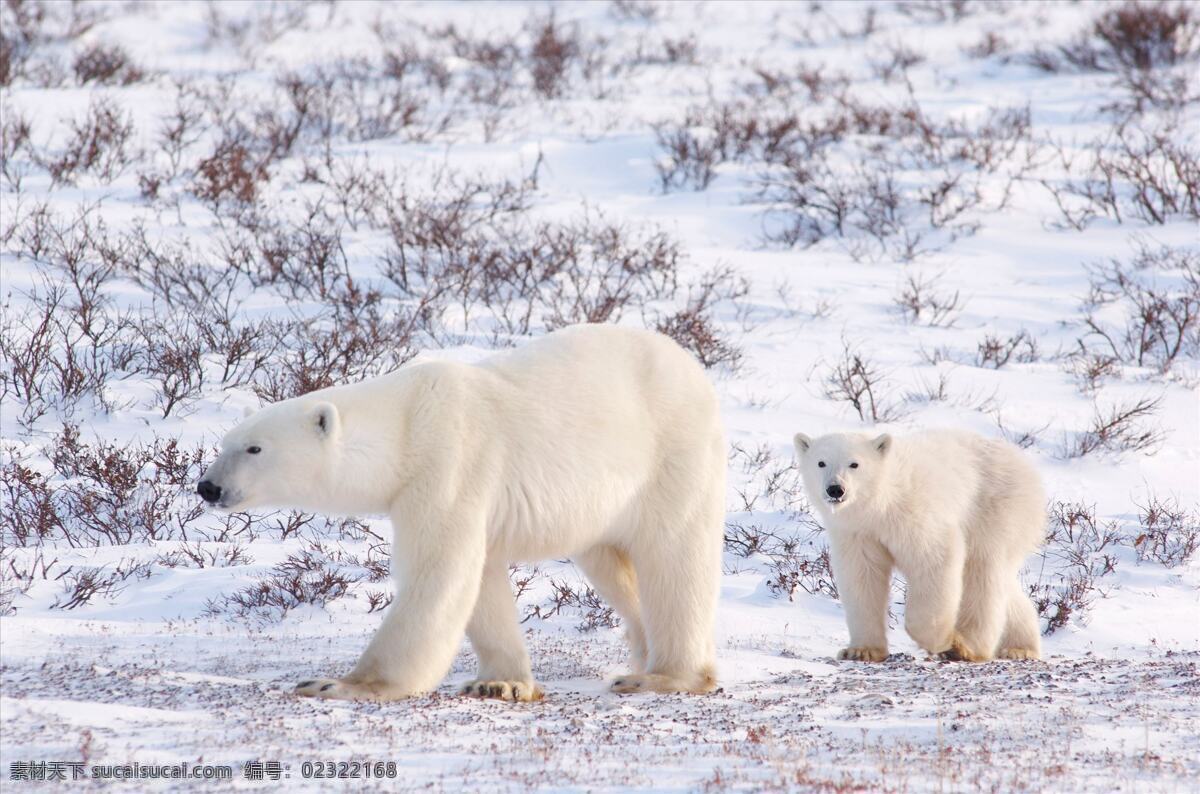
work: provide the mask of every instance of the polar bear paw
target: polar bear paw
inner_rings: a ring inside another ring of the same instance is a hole
[[[951,647],[935,655],[939,661],[960,662],[986,662],[992,658],[991,654],[974,650],[963,638],[956,636],[951,642]]]
[[[713,691],[716,687],[715,677],[710,673],[706,672],[699,675],[693,680],[669,675],[650,673],[630,673],[615,678],[610,685],[610,691],[619,694],[629,694],[646,692],[703,694]]]
[[[340,679],[311,679],[299,682],[294,690],[297,695],[324,699],[349,700],[378,700],[385,699],[374,688]]]
[[[488,698],[516,702],[527,702],[540,700],[545,696],[542,688],[532,681],[519,681],[485,680],[479,679],[467,683],[461,691],[463,695],[476,698]]]
[[[874,662],[881,662],[887,659],[888,653],[887,648],[863,646],[865,647],[847,647],[840,650],[837,654],[837,659],[841,660]]]
[[[1036,660],[1040,658],[1039,652],[1035,649],[1021,648],[1003,648],[997,654],[997,658],[1008,660]]]

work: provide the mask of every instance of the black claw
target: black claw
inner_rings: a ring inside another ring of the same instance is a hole
[[[516,701],[520,700],[520,690],[519,686],[513,686],[512,691],[512,700]]]
[[[296,686],[297,689],[307,687],[311,685],[316,682],[312,680],[304,680],[306,681],[299,682]]]
[[[321,692],[327,691],[335,686],[332,682],[321,687]]]

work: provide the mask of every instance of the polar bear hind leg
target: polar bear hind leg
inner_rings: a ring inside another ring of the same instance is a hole
[[[1008,595],[1011,580],[1015,578],[1015,573],[1007,569],[997,571],[995,564],[987,560],[968,560],[964,573],[963,591],[956,623],[954,640],[945,658],[979,662],[993,660],[1005,627],[1008,610]]]
[[[572,559],[583,572],[599,596],[617,612],[626,628],[626,637],[630,650],[630,673],[639,674],[645,672],[646,658],[646,642],[638,593],[637,577],[629,556],[615,546],[598,546],[577,556]]]
[[[1021,660],[1039,659],[1041,655],[1039,622],[1035,606],[1019,580],[1015,578],[1010,584],[1008,597],[1005,629],[997,656],[1004,659]]]
[[[529,701],[541,699],[543,691],[533,680],[529,658],[519,626],[514,599],[509,581],[507,564],[489,559],[484,569],[480,592],[467,628],[467,634],[479,661],[477,676],[463,687],[462,694],[473,697],[498,699],[512,701]]]
[[[637,544],[629,551],[636,573],[647,647],[646,672],[619,676],[612,682],[611,690],[618,693],[661,692],[705,693],[714,690],[716,685],[713,633],[720,567],[720,514],[707,505],[693,507],[689,523],[685,522],[678,531],[658,530],[673,539],[667,542],[660,536],[653,542]]]

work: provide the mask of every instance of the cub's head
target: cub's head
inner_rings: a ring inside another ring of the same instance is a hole
[[[893,437],[886,434],[873,437],[861,434],[832,434],[813,439],[799,432],[793,439],[800,461],[803,480],[810,499],[832,514],[876,492],[887,467]]]
[[[325,489],[340,432],[340,418],[337,408],[331,403],[300,398],[284,401],[264,408],[246,419],[223,438],[219,455],[202,476],[197,486],[197,492],[204,501],[220,509],[232,511],[268,506],[305,508]]]

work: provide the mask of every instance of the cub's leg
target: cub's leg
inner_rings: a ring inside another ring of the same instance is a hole
[[[646,643],[638,594],[636,573],[627,554],[614,546],[598,546],[573,558],[602,599],[616,611],[626,626],[626,639],[630,648],[632,673],[644,673],[646,663]]]
[[[844,533],[831,533],[830,555],[836,587],[843,605],[850,636],[850,644],[838,652],[837,659],[874,662],[884,661],[888,654],[886,627],[887,605],[893,561],[889,552],[875,540],[860,536],[846,537]]]
[[[1036,608],[1020,581],[1014,577],[1009,586],[1007,601],[1006,621],[997,656],[1004,659],[1037,659],[1041,657],[1040,629]]]
[[[466,631],[479,662],[476,678],[464,686],[462,693],[471,696],[516,701],[538,700],[542,697],[543,691],[533,680],[529,658],[519,626],[515,603],[508,576],[508,566],[503,561],[489,560],[484,569],[479,595]]]
[[[905,627],[907,632],[919,646],[932,655],[939,655],[951,648],[962,594],[964,567],[964,551],[962,539],[955,532],[941,533],[942,542],[932,542],[921,551],[921,557],[904,566],[907,588],[905,612]]]
[[[1009,606],[1009,591],[1016,574],[1006,566],[999,571],[995,562],[975,558],[968,560],[963,575],[963,590],[952,645],[943,655],[948,659],[979,662],[994,659],[1004,629]]]

